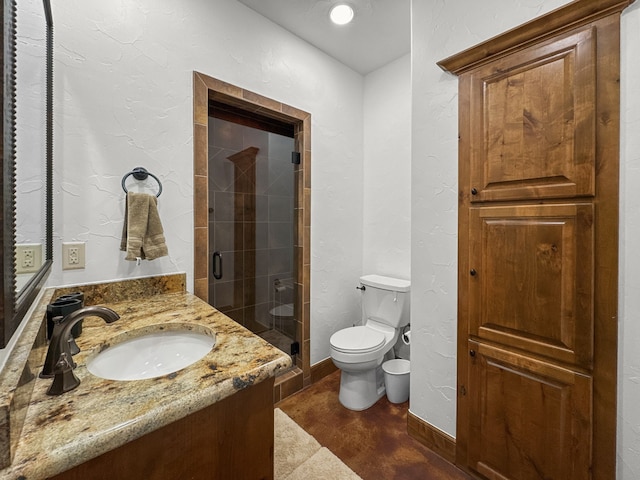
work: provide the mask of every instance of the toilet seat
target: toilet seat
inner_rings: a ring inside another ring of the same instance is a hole
[[[339,352],[345,353],[360,354],[371,352],[377,350],[384,345],[386,338],[384,334],[374,330],[365,326],[355,326],[340,330],[334,333],[330,338],[330,344],[333,349]]]

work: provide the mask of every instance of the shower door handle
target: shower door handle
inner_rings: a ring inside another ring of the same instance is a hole
[[[221,252],[217,251],[213,253],[213,272],[212,272],[215,279],[221,279],[223,275],[223,264]]]

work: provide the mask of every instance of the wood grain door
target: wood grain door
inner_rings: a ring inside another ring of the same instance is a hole
[[[471,138],[471,168],[472,202],[492,200],[512,200],[583,196],[595,194],[595,143],[596,113],[594,108],[596,79],[595,56],[595,29],[588,28],[541,46],[536,46],[495,61],[470,73],[471,90],[470,113],[474,127]]]
[[[469,238],[470,243],[469,316],[469,335],[480,340],[503,344],[557,361],[591,369],[593,354],[593,272],[594,264],[593,205],[589,203],[574,204],[521,205],[474,207],[470,209]]]
[[[456,463],[476,476],[493,480],[608,480],[615,478],[616,420],[619,94],[619,14],[629,2],[579,0],[439,63],[440,67],[459,75],[459,140],[458,375]]]
[[[498,348],[479,342],[469,342],[469,350],[473,355],[470,364],[470,390],[481,393],[473,397],[470,431],[472,439],[469,450],[469,464],[475,471],[492,480],[517,479],[551,479],[586,480],[590,478],[591,453],[591,411],[592,377],[584,374],[505,349]]]

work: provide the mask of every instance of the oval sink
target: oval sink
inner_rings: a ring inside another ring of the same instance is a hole
[[[188,328],[170,329],[164,326],[160,329],[156,326],[154,330],[145,329],[138,331],[127,332],[112,339],[110,344],[102,349],[98,354],[87,360],[87,368],[90,373],[101,378],[113,380],[139,380],[160,377],[180,370],[198,361],[210,352],[215,344],[215,336],[210,330],[200,327],[197,331],[192,327]]]

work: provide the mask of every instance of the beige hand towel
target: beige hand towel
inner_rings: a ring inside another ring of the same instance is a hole
[[[162,226],[157,208],[157,198],[151,194],[127,192],[127,196],[122,238],[120,249],[128,254],[124,259],[134,261],[138,258],[150,260],[168,255],[168,250],[166,245]]]

